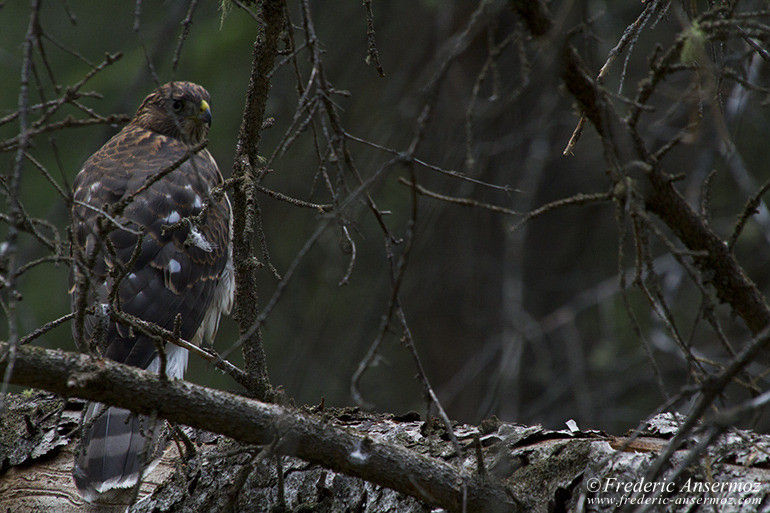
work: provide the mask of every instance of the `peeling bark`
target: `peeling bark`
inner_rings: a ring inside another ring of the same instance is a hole
[[[689,511],[695,502],[718,505],[718,512],[760,512],[769,498],[766,482],[770,479],[770,436],[735,430],[719,440],[699,463],[690,466],[687,473],[669,486],[665,476],[650,484],[644,477],[649,465],[677,431],[682,418],[666,413],[653,419],[637,438],[617,437],[593,430],[557,431],[490,420],[480,426],[454,425],[454,430],[466,453],[461,462],[465,469],[478,476],[478,463],[471,449],[478,439],[487,479],[504,481],[520,501],[522,510],[536,512],[613,512],[623,500],[659,500],[661,505],[652,510]],[[173,444],[143,486],[138,500],[129,512],[273,511],[284,505],[287,511],[335,511],[425,513],[436,510],[436,504],[293,457],[281,457],[280,468],[271,446],[259,447],[200,430],[185,429],[196,446],[196,454],[183,458]],[[33,397],[8,396],[9,407],[1,418],[3,427],[0,455],[6,463],[0,475],[0,509],[23,513],[43,510],[60,512],[125,510],[125,506],[91,508],[80,499],[70,477],[78,413],[72,407],[61,412],[65,402],[49,394],[37,394]],[[321,415],[329,425],[364,434],[371,440],[398,446],[419,456],[457,464],[457,453],[437,422],[430,436],[415,411],[402,416],[365,414],[351,408],[321,413],[305,411],[303,415]],[[673,489],[671,494],[640,493],[635,499],[633,489],[655,484]],[[36,418],[45,417],[29,434],[24,417]],[[688,450],[677,451],[670,462],[675,466],[687,456]],[[707,486],[726,489],[715,493],[696,492]],[[729,492],[730,484],[743,490]],[[516,511],[513,507],[499,511]]]
[[[57,393],[121,407],[146,415],[154,414],[178,423],[226,435],[247,444],[274,444],[276,454],[288,455],[385,486],[449,510],[475,512],[518,511],[517,503],[500,483],[469,474],[440,459],[427,457],[396,444],[345,428],[327,417],[258,401],[181,381],[162,379],[155,374],[86,355],[26,346],[18,348],[10,383],[44,389]],[[6,353],[9,345],[0,343],[0,354]],[[8,364],[0,360],[0,374]]]

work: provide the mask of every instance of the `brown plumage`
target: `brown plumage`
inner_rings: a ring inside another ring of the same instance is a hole
[[[226,196],[212,197],[212,189],[222,183],[222,176],[208,150],[201,150],[171,172],[170,168],[206,137],[211,120],[209,95],[204,88],[189,82],[172,82],[157,89],[144,100],[132,121],[87,160],[74,182],[74,202],[72,212],[74,241],[73,310],[83,294],[92,310],[84,321],[84,339],[104,356],[113,360],[157,372],[160,366],[155,342],[131,328],[109,320],[110,299],[116,295],[122,311],[173,331],[177,314],[181,314],[180,337],[197,344],[214,339],[221,313],[231,311],[233,287],[230,206]],[[86,410],[82,452],[77,457],[74,471],[75,483],[89,501],[109,489],[131,487],[162,447],[159,430],[149,426],[149,419],[118,408],[92,404]],[[182,378],[187,361],[187,351],[167,344],[168,376]]]

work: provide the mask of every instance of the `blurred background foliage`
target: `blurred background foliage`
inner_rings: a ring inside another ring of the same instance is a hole
[[[631,428],[689,381],[687,362],[639,292],[629,291],[630,302],[666,388],[657,385],[650,360],[618,293],[618,230],[613,203],[557,209],[512,231],[521,218],[420,197],[415,243],[400,296],[427,374],[451,418],[473,423],[494,414],[502,419],[559,428],[571,417],[580,425],[618,432]],[[441,168],[465,173],[478,182],[457,179],[416,166],[418,183],[438,193],[490,203],[523,212],[576,193],[607,193],[606,167],[597,135],[588,126],[571,155],[561,155],[578,120],[570,98],[560,88],[561,47],[529,40],[512,10],[496,7],[467,47],[449,66],[417,157]],[[82,101],[101,114],[132,113],[155,86],[147,55],[159,80],[192,80],[210,91],[214,118],[209,147],[225,176],[230,175],[257,28],[253,18],[237,7],[224,16],[216,2],[199,2],[175,70],[171,66],[189,1],[142,1],[137,31],[134,2],[45,1],[40,11],[46,52],[56,84],[76,84],[106,53],[122,52],[122,58],[96,75],[86,86],[104,97]],[[339,286],[350,257],[339,226],[331,225],[309,252],[269,316],[263,330],[271,379],[300,404],[351,405],[350,378],[373,340],[391,292],[382,231],[364,205],[346,212],[356,246],[356,262],[347,285]],[[475,1],[394,0],[373,2],[377,46],[386,77],[367,64],[366,13],[360,1],[309,1],[330,85],[347,93],[335,97],[347,133],[404,152],[413,136],[427,83],[478,5]],[[669,79],[651,103],[659,108],[642,119],[645,135],[659,147],[685,126],[693,133],[666,157],[667,170],[684,174],[679,188],[695,206],[699,203],[704,177],[716,169],[711,190],[711,225],[726,238],[748,195],[770,176],[764,157],[768,120],[764,98],[725,82],[715,83],[705,70],[700,79],[688,73]],[[641,2],[558,0],[549,3],[560,32],[580,27],[571,41],[596,74],[625,29],[644,9]],[[376,363],[360,383],[364,397],[382,411],[426,410],[414,365],[396,330],[387,336]],[[629,97],[647,74],[647,60],[657,43],[668,46],[707,2],[674,2],[667,14],[645,28],[629,52],[619,57],[604,85]],[[700,293],[662,245],[653,245],[662,289],[683,334],[704,357],[719,361],[727,356],[700,319]],[[68,267],[44,263],[20,278],[17,312],[21,336],[69,311]],[[74,127],[35,138],[31,153],[67,188],[82,164],[119,126]],[[282,275],[318,225],[320,214],[260,195],[263,226],[272,263]],[[29,1],[11,0],[0,3],[0,118],[17,111],[24,36],[28,27]],[[318,175],[312,137],[308,130],[277,160],[263,185],[295,197],[319,203],[330,201]],[[260,153],[269,159],[291,125],[298,99],[295,71],[286,64],[274,73],[268,109],[276,124],[263,132]],[[23,169],[21,199],[30,216],[51,220],[65,237],[68,211],[60,196],[28,161]],[[410,213],[411,190],[398,181],[409,169],[391,167],[369,190],[394,233],[403,235]],[[748,227],[735,250],[751,276],[767,292],[770,249],[765,213]],[[512,35],[474,102],[470,144],[465,129],[475,83],[489,52],[490,40],[496,44]],[[365,179],[394,155],[351,141],[352,155]],[[187,379],[229,390],[235,384],[205,363],[192,358]],[[35,102],[56,98],[52,80],[38,58],[32,96]],[[68,323],[36,342],[49,347],[73,349]],[[717,63],[739,58],[724,44],[706,42],[703,55]],[[265,267],[259,270],[262,307],[274,293],[279,280]],[[748,336],[741,321],[720,310],[726,333],[739,342]],[[234,321],[225,319],[216,346],[222,352],[238,338]],[[46,254],[31,237],[22,236],[19,249],[26,262]],[[766,83],[767,63],[737,71]],[[18,123],[0,125],[0,141],[17,135]],[[0,153],[0,169],[10,174],[15,152]],[[633,269],[633,249],[627,248],[622,268]],[[307,55],[299,52],[305,81],[310,70]],[[84,114],[68,106],[55,119]],[[288,2],[295,25],[299,24],[298,6]],[[230,357],[240,366],[238,350]]]

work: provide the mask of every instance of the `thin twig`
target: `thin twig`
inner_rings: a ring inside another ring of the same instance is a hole
[[[75,314],[73,313],[69,313],[57,319],[50,321],[41,327],[36,329],[27,335],[23,337],[18,341],[20,345],[26,344],[39,337],[61,324],[74,318]]]
[[[414,187],[419,194],[442,201],[468,207],[475,207],[487,209],[500,214],[518,216],[524,215],[522,213],[503,207],[486,203],[470,198],[461,198],[444,195],[431,191],[418,184],[414,184],[403,177],[399,177],[399,182],[409,187]]]
[[[515,231],[524,224],[556,209],[568,206],[577,206],[594,203],[607,202],[613,200],[613,195],[610,191],[609,193],[595,193],[591,194],[579,193],[572,196],[551,202],[527,213],[524,218],[511,229]]]

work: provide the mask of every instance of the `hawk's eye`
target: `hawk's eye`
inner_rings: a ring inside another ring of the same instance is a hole
[[[175,112],[181,112],[184,106],[184,102],[181,100],[173,100],[172,105],[172,110]]]

